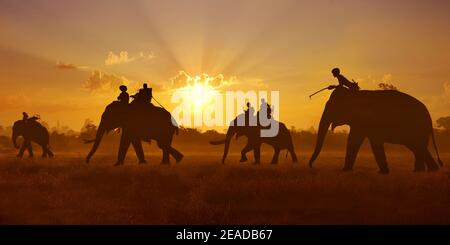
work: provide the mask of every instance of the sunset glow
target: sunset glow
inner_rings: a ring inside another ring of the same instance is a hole
[[[181,89],[192,95],[196,109],[202,109],[214,93],[230,90],[280,90],[280,119],[290,126],[307,130],[318,123],[323,106],[328,96],[324,92],[310,100],[309,95],[321,88],[337,82],[331,75],[331,68],[340,67],[345,76],[358,82],[362,89],[378,89],[378,83],[390,84],[422,100],[428,107],[434,119],[450,115],[450,74],[448,70],[450,66],[450,3],[446,1],[344,1],[251,0],[239,2],[231,1],[166,1],[152,0],[124,2],[120,1],[59,1],[51,0],[11,1],[0,1],[0,28],[2,35],[0,42],[0,67],[2,92],[0,90],[0,125],[9,125],[21,115],[22,111],[41,115],[41,119],[53,127],[59,123],[78,131],[87,117],[97,123],[106,105],[118,97],[118,85],[127,84],[129,93],[135,94],[144,82],[148,82],[156,99],[169,110],[175,107],[170,101],[173,92]]]
[[[204,107],[210,103],[214,97],[219,91],[208,83],[208,80],[202,80],[200,76],[196,76],[193,80],[193,84],[189,84],[184,87],[178,88],[177,91],[187,95],[187,97],[191,98],[194,111],[198,112],[202,111]]]
[[[346,243],[353,241],[412,240],[429,242],[450,235],[443,230],[450,219],[450,0],[59,0],[0,0],[0,224],[17,226],[1,230],[2,238],[37,242],[35,237],[61,242],[99,239],[132,244],[134,240],[151,244],[171,244],[175,241],[202,244],[245,241],[280,244],[293,241],[297,244],[318,243],[324,237],[335,243],[340,238]],[[385,233],[380,229],[383,224],[394,226]],[[50,225],[49,230],[35,228],[39,224]],[[52,225],[69,226],[61,230]],[[334,228],[341,224],[349,228]]]

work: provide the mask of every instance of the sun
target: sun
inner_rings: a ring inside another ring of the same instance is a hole
[[[211,85],[209,80],[209,76],[194,76],[196,77],[191,77],[187,85],[181,88],[177,89],[178,92],[181,92],[187,96],[191,102],[194,112],[201,112],[205,107],[207,105],[211,103],[216,95],[220,93],[217,88]]]
[[[215,90],[211,85],[205,84],[197,83],[190,87],[190,94],[192,97],[192,102],[195,110],[202,110],[205,106],[206,105],[210,103],[214,96],[219,91]]]

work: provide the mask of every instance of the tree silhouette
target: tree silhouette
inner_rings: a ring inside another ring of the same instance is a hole
[[[93,120],[89,119],[86,119],[82,128],[81,129],[80,134],[80,138],[85,139],[87,139],[94,138],[96,134],[97,130],[97,126],[95,124],[94,126]]]
[[[446,117],[443,117],[439,118],[436,122],[438,126],[443,128],[448,131],[450,131],[450,116]]]
[[[398,90],[397,87],[394,86],[394,85],[386,83],[379,83],[378,86],[380,89],[385,90]]]

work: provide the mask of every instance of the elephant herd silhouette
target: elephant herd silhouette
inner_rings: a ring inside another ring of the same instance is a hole
[[[318,129],[315,148],[308,163],[311,168],[320,153],[330,126],[333,130],[336,126],[345,125],[350,126],[343,170],[348,171],[352,170],[360,147],[364,139],[368,137],[380,173],[387,174],[389,170],[384,148],[384,143],[390,143],[403,145],[413,152],[415,159],[414,171],[434,171],[439,169],[443,164],[439,156],[434,135],[431,116],[425,105],[410,95],[394,90],[363,90],[346,88],[342,85],[326,87],[332,92],[322,114]],[[136,100],[129,103],[115,101],[108,105],[102,115],[95,139],[85,141],[93,144],[86,158],[87,164],[95,153],[101,142],[103,135],[118,128],[122,130],[116,166],[124,164],[125,157],[130,144],[134,148],[140,163],[146,163],[141,142],[154,140],[162,151],[162,164],[168,164],[171,156],[179,163],[183,158],[183,154],[171,146],[173,137],[178,131],[178,127],[172,123],[173,119],[170,113],[163,108],[155,106],[150,103],[141,103]],[[264,143],[273,146],[274,153],[271,163],[276,165],[281,150],[286,149],[290,154],[293,162],[298,162],[290,132],[284,124],[279,121],[279,131],[275,137],[260,137],[261,125],[251,126],[247,124],[240,126],[236,123],[228,128],[225,139],[210,141],[212,145],[225,145],[221,163],[225,163],[232,137],[244,136],[249,140],[241,152],[240,162],[247,162],[247,153],[253,150],[255,163],[260,163],[260,145]],[[43,157],[54,157],[49,147],[49,132],[37,120],[24,119],[14,122],[12,140],[15,147],[20,149],[17,157],[22,157],[26,149],[32,157],[31,141],[39,144],[43,150]],[[437,163],[428,149],[430,137],[436,152]],[[20,136],[24,137],[23,144],[19,147],[15,140]]]

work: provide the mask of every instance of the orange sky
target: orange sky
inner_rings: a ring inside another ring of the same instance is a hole
[[[222,74],[225,81],[233,80],[233,84],[222,88],[228,90],[280,90],[280,117],[287,125],[305,129],[317,125],[327,94],[323,93],[309,101],[308,94],[335,82],[329,71],[337,65],[348,78],[357,80],[363,89],[373,89],[382,81],[392,83],[400,89],[422,100],[429,108],[434,119],[450,115],[450,1],[333,1],[263,0],[241,1],[228,0],[218,1],[197,0],[171,1],[89,1],[31,0],[27,1],[1,0],[0,5],[0,125],[8,126],[21,117],[21,111],[38,114],[53,127],[57,121],[78,131],[87,117],[97,122],[105,106],[119,95],[116,85],[124,82],[130,85],[131,92],[144,81],[150,81],[155,97],[168,108],[175,107],[170,102],[170,87],[184,85],[177,74],[181,71],[192,76],[204,74],[214,77]],[[170,85],[174,77],[178,79],[176,85]]]

